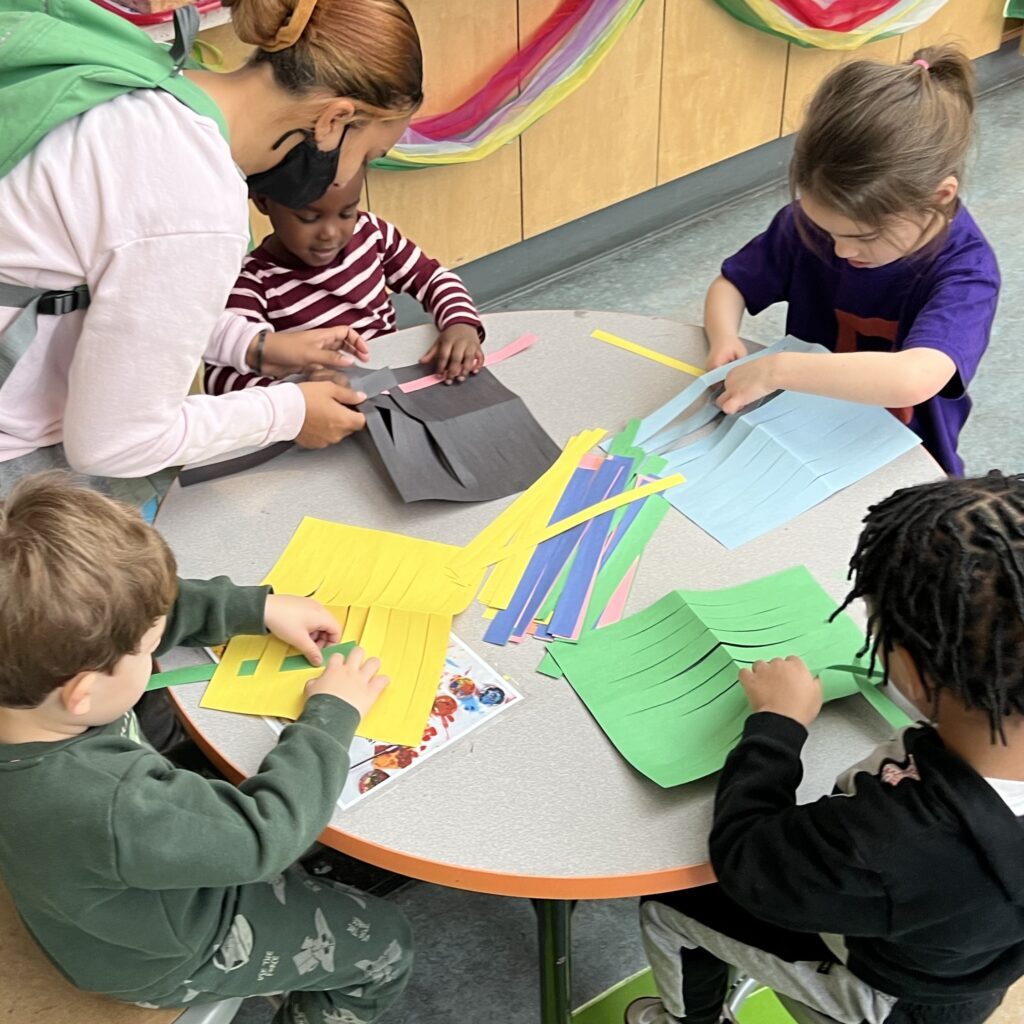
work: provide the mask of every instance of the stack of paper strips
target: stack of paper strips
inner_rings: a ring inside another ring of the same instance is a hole
[[[739,739],[750,708],[737,674],[755,661],[797,654],[821,678],[826,701],[876,688],[862,679],[867,669],[856,659],[864,637],[845,613],[828,623],[836,604],[802,565],[737,587],[714,591],[674,591],[638,614],[582,636],[577,643],[554,642],[548,650],[594,717],[625,759],[660,786],[671,787],[717,772]],[[890,710],[893,724],[910,721],[878,691],[872,705]]]
[[[521,641],[529,634],[541,639],[578,638],[582,633],[620,619],[643,550],[668,507],[656,496],[590,519],[538,546],[527,562],[508,561],[495,571],[480,596],[491,622],[483,639],[498,645]],[[664,468],[664,459],[649,456],[631,444],[629,429],[617,437],[606,458],[585,454],[571,473],[549,514],[551,521],[559,521],[584,508],[616,496],[656,479]],[[545,658],[539,670],[554,677],[560,674],[555,663]]]
[[[665,405],[641,421],[633,442],[650,454],[664,456],[667,470],[683,472],[687,484],[665,494],[671,504],[726,547],[734,548],[782,524],[871,473],[920,443],[920,439],[885,409],[795,392],[781,392],[737,415],[725,416],[706,393],[739,364],[781,351],[826,354],[826,349],[788,337],[761,351],[703,375]],[[710,432],[697,434],[711,424]]]
[[[550,513],[582,456],[604,436],[600,430],[588,431],[572,439],[549,470],[464,548],[306,517],[265,579],[277,592],[312,596],[327,606],[343,625],[342,642],[357,642],[370,654],[379,657],[392,683],[360,725],[359,734],[387,743],[413,745],[419,740],[430,709],[444,659],[453,616],[469,607],[490,565],[527,564],[537,546],[594,518],[642,500],[681,481],[679,475],[649,482],[608,496],[554,522]],[[286,670],[286,660],[297,653],[274,637],[245,635],[231,640],[201,702],[206,708],[295,719],[302,709],[304,684],[320,669]]]

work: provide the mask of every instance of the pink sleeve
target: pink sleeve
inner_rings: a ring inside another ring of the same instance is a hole
[[[92,474],[131,477],[145,476],[163,468],[197,461],[246,447],[259,447],[295,437],[301,428],[305,410],[301,390],[291,383],[221,396],[189,395],[191,383],[221,316],[231,277],[225,277],[219,268],[238,266],[239,239],[227,233],[162,235],[126,243],[107,252],[87,276],[91,297],[68,373],[68,391],[63,424],[63,441],[71,467]],[[167,288],[167,267],[179,268],[175,289]],[[231,346],[231,328],[223,343]]]

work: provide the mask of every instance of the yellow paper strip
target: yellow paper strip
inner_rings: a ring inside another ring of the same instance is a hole
[[[599,429],[585,431],[571,439],[555,463],[525,492],[448,562],[449,573],[456,579],[464,578],[463,567],[491,564],[480,560],[487,552],[499,549],[507,544],[517,528],[526,521],[547,523],[558,499],[583,456],[605,436],[606,431]]]
[[[693,365],[663,354],[654,350],[602,330],[595,330],[591,336],[596,339],[602,341],[661,364],[677,369],[694,376],[700,376],[706,371]]]

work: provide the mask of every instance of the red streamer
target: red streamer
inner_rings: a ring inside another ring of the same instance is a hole
[[[813,0],[775,0],[776,5],[811,28],[839,32],[847,32],[852,31],[896,6],[897,0],[837,0],[825,10]]]
[[[477,125],[513,92],[519,88],[521,81],[540,65],[579,22],[593,4],[593,0],[563,0],[563,2],[539,28],[527,45],[497,71],[479,91],[453,110],[414,121],[411,126],[415,132],[428,138],[441,140],[452,137]]]

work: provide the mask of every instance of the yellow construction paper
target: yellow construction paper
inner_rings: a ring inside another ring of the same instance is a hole
[[[654,350],[602,330],[595,330],[591,336],[596,339],[607,343],[661,364],[677,369],[694,376],[700,376],[706,371],[693,365],[663,354]]]

